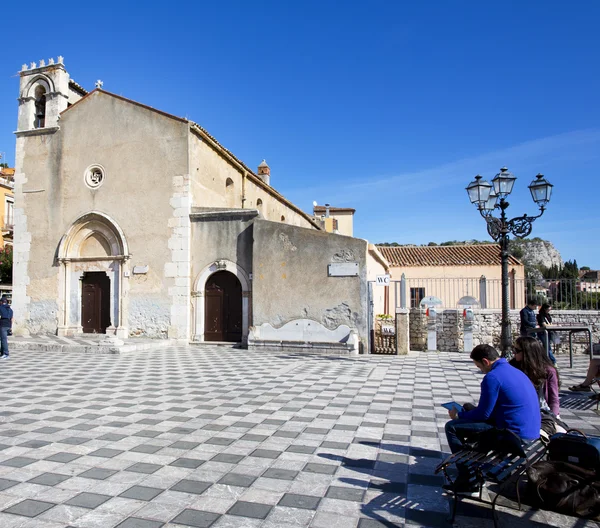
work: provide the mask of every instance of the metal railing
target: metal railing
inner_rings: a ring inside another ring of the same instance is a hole
[[[475,298],[483,309],[500,309],[502,302],[502,285],[500,279],[481,278],[404,278],[398,281],[392,281],[390,289],[390,306],[401,308],[416,308],[424,296],[432,296],[440,299],[444,308],[450,309],[457,308],[460,300],[466,297]],[[562,279],[544,280],[520,279],[509,277],[509,301],[511,309],[520,309],[526,305],[528,299],[533,297],[540,303],[548,302],[556,310],[600,310],[600,280]]]
[[[14,189],[14,180],[9,178],[7,178],[0,176],[0,184],[4,185],[12,189]]]

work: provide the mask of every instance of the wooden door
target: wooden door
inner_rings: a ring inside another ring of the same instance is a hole
[[[82,295],[82,325],[84,333],[100,333],[100,315],[101,291],[98,284],[92,283],[85,283],[84,279]]]
[[[214,274],[207,280],[205,295],[205,341],[217,341],[240,342],[242,337],[242,292],[241,285],[236,276],[229,272],[222,271]]]
[[[102,272],[89,272],[84,275],[82,287],[82,297],[81,320],[84,333],[105,333],[108,326],[110,326],[110,280],[106,274]]]
[[[205,341],[224,341],[223,307],[224,295],[224,291],[216,285],[212,284],[207,286],[205,294]]]

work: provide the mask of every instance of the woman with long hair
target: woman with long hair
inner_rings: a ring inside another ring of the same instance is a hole
[[[559,399],[559,377],[557,372],[539,341],[532,337],[520,336],[516,341],[514,347],[514,357],[509,364],[524,372],[531,381],[538,392],[540,399],[540,407],[542,411],[550,411],[558,418],[560,412]]]
[[[543,303],[540,308],[538,313],[536,317],[538,326],[542,328],[545,328],[552,323],[552,317],[550,314],[552,307],[549,303]],[[541,340],[544,350],[548,349],[548,356],[555,367],[556,367],[556,359],[553,354],[552,347],[552,340],[550,339],[551,333],[549,330],[547,334],[543,332],[538,334],[540,340]]]

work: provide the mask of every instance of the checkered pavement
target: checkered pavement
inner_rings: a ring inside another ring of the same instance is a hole
[[[400,357],[364,356],[353,358],[259,352],[212,346],[190,347],[179,346],[127,355],[56,354],[16,349],[8,361],[0,361],[0,528],[159,528],[163,527],[366,528],[409,526],[443,526],[450,506],[440,487],[442,480],[432,472],[447,449],[443,427],[449,417],[440,404],[448,400],[471,401],[478,399],[480,378],[466,354],[423,353]],[[600,418],[582,398],[577,398],[561,415],[571,426],[598,433]],[[479,507],[459,518],[459,526],[488,526],[490,513]],[[564,387],[582,379],[586,358],[580,358],[576,370],[562,369]],[[503,519],[513,526],[524,515],[503,513]],[[543,518],[555,526],[568,526],[566,518]]]

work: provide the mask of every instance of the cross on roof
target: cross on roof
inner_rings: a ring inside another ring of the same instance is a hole
[[[97,89],[101,89],[103,85],[103,81],[99,80],[97,80],[95,84],[95,86]]]

